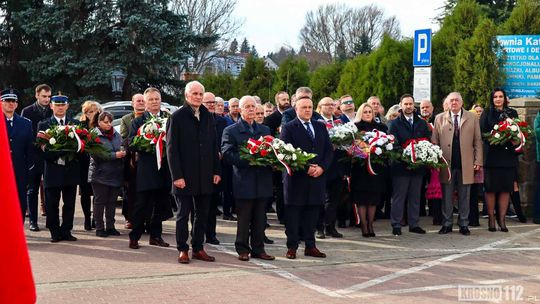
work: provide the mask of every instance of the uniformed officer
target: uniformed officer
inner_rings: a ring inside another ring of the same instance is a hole
[[[44,174],[44,184],[46,200],[46,209],[47,217],[46,222],[51,234],[51,242],[58,242],[62,240],[71,241],[78,240],[71,233],[73,225],[74,212],[77,186],[80,178],[79,165],[77,161],[67,159],[65,152],[50,151],[43,147],[45,161]],[[62,125],[78,125],[79,121],[67,116],[66,113],[69,106],[68,101],[68,97],[61,95],[56,95],[51,97],[51,108],[54,114],[49,118],[38,123],[38,130],[43,131],[53,126]],[[62,223],[60,226],[59,211],[60,195],[63,199],[62,216]]]
[[[26,190],[28,182],[28,173],[33,164],[32,156],[33,152],[32,145],[34,137],[33,137],[31,121],[15,113],[15,111],[18,105],[19,93],[13,89],[2,90],[0,96],[2,103],[2,110],[6,124],[10,146],[11,157],[13,168],[15,175],[19,201],[21,207],[23,222],[25,217],[27,203],[26,200]]]

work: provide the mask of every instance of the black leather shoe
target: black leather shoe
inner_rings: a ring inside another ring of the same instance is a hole
[[[264,243],[267,244],[274,244],[274,241],[270,239],[266,236],[264,236]]]
[[[235,217],[231,214],[229,215],[223,214],[223,220],[230,221],[237,221],[237,218]]]
[[[401,228],[393,228],[392,230],[392,234],[395,236],[403,235],[402,234]]]
[[[320,230],[318,230],[316,236],[316,238],[321,239],[325,239],[326,237],[324,231]]]
[[[62,240],[71,241],[77,241],[77,238],[75,237],[70,233],[67,234],[62,236]]]
[[[418,227],[410,228],[409,227],[409,232],[420,234],[425,234],[426,232],[426,231],[422,229],[423,228],[416,226]]]
[[[99,229],[97,230],[96,231],[96,236],[101,237],[107,237],[110,235],[103,229]]]
[[[447,226],[443,226],[439,231],[438,233],[441,234],[447,234],[452,232],[452,227]]]
[[[168,247],[170,246],[168,242],[167,244],[162,238],[150,238],[149,243],[150,245],[162,247]]]
[[[343,238],[343,234],[339,233],[338,231],[334,229],[329,229],[331,230],[327,230],[326,235],[330,236],[334,238]]]
[[[30,224],[29,229],[31,231],[35,232],[39,232],[40,230],[40,229],[37,224]]]
[[[50,240],[51,243],[56,243],[61,241],[63,239],[59,236],[52,236]]]
[[[219,245],[220,243],[218,239],[214,237],[215,238],[206,239],[206,243],[208,243],[214,245]]]
[[[107,230],[106,228],[106,233],[109,235],[114,236],[118,236],[122,234],[114,228],[108,228]]]
[[[464,226],[462,227],[460,227],[459,232],[463,235],[470,235],[470,229],[469,231],[468,227]]]

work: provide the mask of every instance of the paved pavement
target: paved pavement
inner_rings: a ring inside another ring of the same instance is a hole
[[[94,231],[84,231],[82,213],[77,204],[76,223],[73,234],[80,239],[76,242],[49,243],[49,231],[34,232],[26,231],[39,303],[296,303],[453,303],[481,296],[495,297],[502,303],[540,303],[540,226],[507,220],[510,232],[487,232],[487,220],[481,220],[481,227],[471,229],[472,234],[466,237],[456,232],[442,236],[437,234],[439,227],[430,225],[430,218],[422,218],[421,224],[429,232],[425,235],[412,234],[404,227],[402,237],[392,237],[388,219],[375,222],[376,238],[363,238],[358,228],[340,229],[346,238],[318,240],[318,247],[329,256],[325,259],[304,257],[301,245],[297,260],[285,259],[286,246],[283,226],[278,224],[271,213],[267,235],[277,243],[266,246],[267,252],[278,257],[275,261],[265,262],[253,259],[248,262],[239,261],[234,251],[235,222],[218,221],[218,237],[222,244],[218,246],[207,245],[206,250],[217,258],[215,263],[193,261],[187,265],[177,264],[173,221],[164,222],[164,238],[173,247],[163,248],[148,245],[146,234],[141,240],[141,250],[128,249],[127,230],[123,229],[123,218],[117,209],[117,228],[123,235],[114,237],[97,238]],[[45,218],[40,218],[41,227]]]

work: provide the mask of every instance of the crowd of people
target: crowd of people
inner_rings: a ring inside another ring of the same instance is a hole
[[[77,241],[72,234],[77,188],[84,216],[84,230],[94,230],[97,237],[120,236],[115,224],[117,198],[122,196],[122,214],[126,219],[125,229],[129,229],[129,248],[138,249],[140,237],[147,231],[150,245],[168,247],[162,236],[162,221],[176,217],[176,243],[179,263],[190,263],[189,251],[191,243],[191,258],[210,262],[216,260],[204,250],[204,243],[219,244],[216,232],[216,217],[237,222],[235,247],[240,261],[256,258],[267,260],[276,259],[265,252],[265,245],[274,243],[264,233],[268,226],[267,213],[276,212],[279,223],[284,224],[287,240],[286,258],[295,259],[300,242],[304,242],[304,255],[322,258],[327,256],[316,247],[316,239],[344,237],[338,230],[348,225],[360,228],[363,237],[376,237],[372,223],[377,219],[390,219],[393,236],[402,235],[402,227],[407,226],[410,233],[425,234],[418,217],[427,215],[433,217],[433,224],[441,226],[439,235],[453,232],[454,212],[458,213],[457,225],[462,235],[470,235],[469,226],[480,226],[479,196],[483,198],[489,231],[508,231],[505,221],[510,199],[520,221],[527,221],[521,209],[517,174],[518,156],[510,144],[505,146],[490,145],[482,135],[507,118],[517,118],[517,112],[508,106],[508,98],[502,88],[492,90],[487,109],[476,103],[467,111],[460,94],[452,91],[444,100],[442,113],[435,114],[431,101],[421,100],[417,109],[413,95],[403,94],[398,104],[390,106],[386,114],[378,96],[372,96],[355,110],[355,103],[349,94],[337,99],[325,97],[318,101],[315,111],[312,90],[302,86],[291,96],[283,91],[275,93],[275,102],[262,103],[258,96],[244,96],[226,101],[205,90],[201,83],[193,80],[185,86],[185,104],[172,114],[162,108],[160,90],[151,87],[132,97],[133,112],[122,117],[118,133],[112,126],[113,116],[94,101],[85,101],[79,121],[69,114],[69,97],[60,94],[53,96],[51,87],[43,83],[35,88],[35,102],[16,113],[20,94],[12,88],[1,92],[2,110],[7,127],[23,220],[29,217],[29,230],[38,232],[39,192],[51,242]],[[347,152],[333,148],[327,129],[352,121],[360,131],[380,131],[394,136],[396,146],[425,138],[440,146],[449,170],[411,169],[398,160],[373,165],[377,175],[369,174],[364,163],[347,161]],[[316,154],[305,169],[288,174],[271,167],[253,166],[240,154],[248,139],[275,136],[306,152]],[[108,153],[104,155],[80,153],[74,159],[36,143],[36,134],[53,126],[80,125],[95,132]],[[132,144],[146,122],[152,118],[167,119],[163,161],[157,163],[155,153]],[[426,197],[426,185],[438,174],[442,192],[439,198]]]

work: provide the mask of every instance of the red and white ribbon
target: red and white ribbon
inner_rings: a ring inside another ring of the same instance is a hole
[[[158,171],[159,170],[161,169],[163,152],[163,141],[166,135],[166,133],[165,132],[161,132],[159,136],[155,145],[156,157]]]

